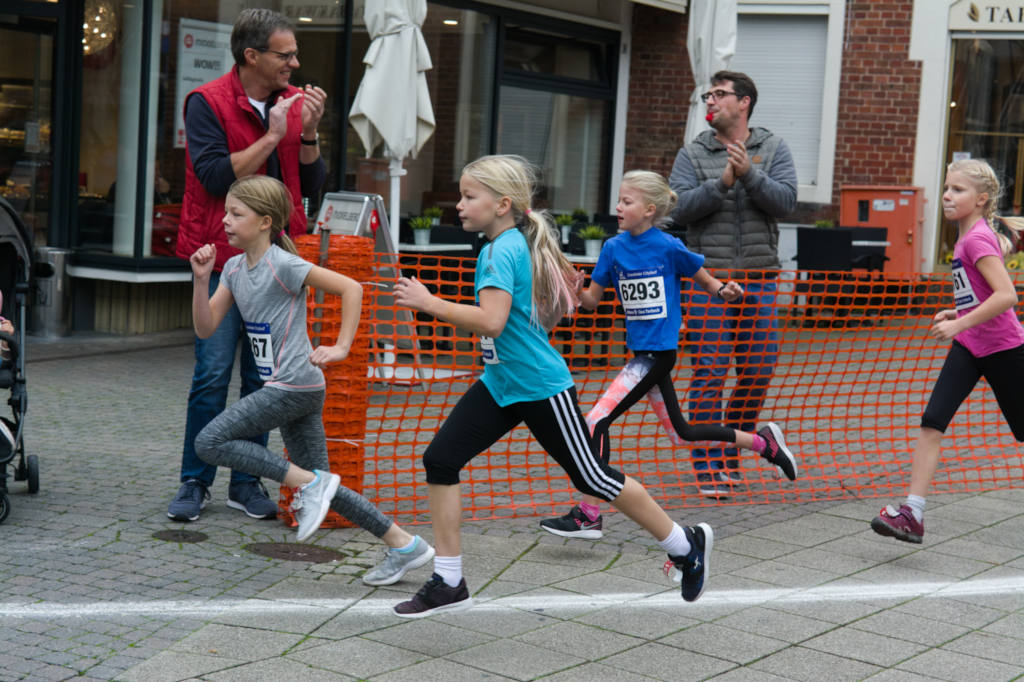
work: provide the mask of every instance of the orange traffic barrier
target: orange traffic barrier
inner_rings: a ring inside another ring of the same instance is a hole
[[[327,385],[323,413],[330,470],[340,476],[342,485],[362,493],[365,478],[363,447],[367,422],[366,417],[370,388],[367,377],[371,325],[364,311],[349,355],[344,361],[328,366],[324,371]],[[319,235],[305,235],[294,240],[300,256],[309,261],[342,273],[362,282],[373,279],[373,241],[369,238],[350,236],[331,236],[326,254],[321,254],[321,239]],[[331,345],[337,340],[341,321],[341,302],[339,297],[309,288],[307,292],[307,331],[314,348],[319,345]],[[278,505],[282,518],[290,525],[296,525],[289,509],[293,490],[281,485]],[[326,527],[352,526],[349,521],[332,510],[322,524]]]

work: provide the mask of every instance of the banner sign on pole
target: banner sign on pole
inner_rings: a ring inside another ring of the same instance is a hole
[[[180,18],[179,23],[177,41],[178,46],[175,103],[175,148],[184,148],[186,144],[183,110],[186,96],[194,89],[227,73],[235,65],[230,49],[231,24],[216,23],[186,18]]]

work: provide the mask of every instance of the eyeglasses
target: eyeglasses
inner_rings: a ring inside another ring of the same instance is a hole
[[[282,52],[266,48],[253,48],[262,53],[271,53],[275,55],[284,62],[289,62],[293,59],[298,59],[299,51]]]
[[[706,103],[709,99],[713,98],[717,101],[729,95],[739,95],[734,91],[727,91],[720,89],[704,92],[700,97],[702,101]]]

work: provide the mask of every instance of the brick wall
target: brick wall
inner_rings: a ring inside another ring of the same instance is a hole
[[[907,59],[909,47],[913,0],[853,0],[848,12],[842,64],[833,189],[833,203],[838,216],[839,189],[842,184],[912,184],[921,73],[920,63]],[[941,131],[936,131],[935,144],[941,144]]]
[[[689,59],[686,49],[687,16],[638,4],[634,6],[631,51],[629,99],[625,144],[624,169],[649,169],[667,176],[683,139],[689,105],[688,97],[694,86]]]
[[[801,204],[789,221],[809,222],[818,218],[838,218],[839,187],[844,184],[912,184],[921,71],[919,63],[907,59],[913,4],[912,0],[850,0],[843,51],[833,187],[831,206]],[[639,5],[634,8],[628,120],[626,130],[625,169],[648,168],[667,175],[683,137],[688,109],[688,95],[694,85],[686,48],[687,16]]]

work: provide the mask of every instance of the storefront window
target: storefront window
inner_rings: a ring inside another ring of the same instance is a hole
[[[230,33],[241,6],[233,0],[153,0],[152,74],[150,78],[146,175],[138,180],[141,61],[141,12],[122,0],[89,0],[109,8],[117,23],[109,43],[83,46],[84,63],[78,248],[88,251],[131,256],[139,239],[143,257],[174,257],[185,176],[184,98],[191,90],[226,73],[235,64],[230,52]],[[264,7],[282,12],[295,22],[301,66],[291,74],[292,84],[312,83],[325,88],[331,98],[337,70],[344,65],[343,2],[332,4],[329,12],[301,13],[308,5],[271,0],[246,3],[245,7]],[[329,110],[320,125],[320,148],[329,168],[328,187],[338,187],[337,168],[329,164],[343,113]],[[143,225],[136,220],[139,184],[153,188],[144,194]],[[309,211],[315,211],[318,197],[314,197]]]
[[[606,209],[607,177],[610,166],[610,131],[612,114],[615,35],[561,23],[550,26],[524,19],[522,14],[502,18],[500,9],[471,11],[430,2],[422,30],[434,65],[426,75],[436,123],[435,131],[416,158],[403,161],[408,174],[402,180],[401,213],[406,218],[434,205],[442,209],[444,223],[455,223],[459,173],[465,164],[486,153],[522,154],[542,171],[537,202],[560,212],[581,208],[591,213]],[[349,128],[346,188],[389,196],[388,162],[381,147],[368,159],[356,133]],[[354,17],[351,98],[355,95],[363,70],[361,59],[370,42],[360,17]]]
[[[79,157],[78,247],[84,250],[127,256],[134,255],[136,236],[136,190],[138,182],[146,182],[153,169],[139,179],[138,166],[138,148],[141,96],[144,18],[141,5],[121,0],[87,0],[84,10],[82,52],[82,120]],[[156,182],[151,176],[147,182]]]
[[[610,33],[594,33],[583,27],[539,26],[511,19],[507,24],[503,47],[503,77],[498,106],[496,151],[524,155],[542,170],[537,202],[557,212],[570,212],[579,208],[590,214],[605,211],[608,193],[607,183],[610,166],[610,142],[612,117],[614,58],[617,44]]]
[[[608,140],[610,120],[610,106],[606,101],[514,87],[502,87],[499,115],[498,153],[522,154],[544,170],[538,190],[538,202],[557,212],[570,212],[580,207],[591,214],[602,206],[606,196],[604,180],[608,166]]]
[[[609,80],[608,65],[608,44],[558,32],[553,32],[513,25],[508,28],[505,39],[503,61],[505,70],[576,79],[606,84]]]
[[[0,20],[0,195],[9,202],[32,232],[34,245],[45,245],[48,240],[52,195],[52,151],[51,147],[53,48],[54,22],[21,18],[8,23]]]
[[[425,73],[437,128],[415,158],[405,158],[401,190],[401,214],[407,218],[433,206],[441,207],[445,224],[457,223],[458,179],[463,165],[480,156],[493,152],[522,154],[542,169],[541,201],[557,211],[583,208],[590,213],[606,209],[617,34],[538,18],[533,24],[523,13],[479,5],[475,11],[431,2],[422,30],[434,67]],[[110,257],[174,257],[186,167],[183,107],[187,93],[233,68],[228,39],[241,6],[237,0],[151,0],[145,4],[120,0],[87,0],[82,82],[78,218],[71,246],[103,263]],[[243,5],[278,10],[294,21],[301,66],[290,75],[293,85],[316,84],[328,91],[328,106],[319,128],[320,148],[328,173],[323,191],[351,190],[388,195],[390,185],[383,148],[367,151],[349,124],[346,103],[351,104],[364,73],[363,57],[371,43],[363,21],[364,2],[352,0],[352,27],[345,26],[345,0],[322,6],[293,0],[258,0]],[[316,216],[321,196],[308,197],[308,214]],[[145,26],[145,11],[151,11],[152,22]]]
[[[1021,215],[1024,208],[1024,77],[1024,41],[1017,40],[976,38],[954,39],[954,58],[946,162],[961,158],[982,158],[992,165],[1004,187],[997,211],[1001,215]],[[943,219],[940,212],[938,250],[939,263],[948,263],[957,237],[957,228]]]
[[[407,157],[403,164],[408,174],[402,178],[401,211],[403,216],[419,215],[424,208],[436,206],[442,209],[442,221],[447,224],[455,224],[459,174],[465,163],[490,152],[491,104],[493,96],[496,21],[487,14],[430,3],[422,31],[429,50],[433,67],[426,75],[435,121],[435,131],[415,158]],[[388,163],[381,144],[368,159],[358,135],[349,126],[345,188],[356,191],[389,195]],[[365,69],[362,61],[370,42],[361,15],[353,18],[351,87],[349,101],[353,101]],[[396,92],[396,104],[402,95]]]

